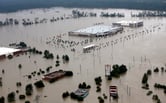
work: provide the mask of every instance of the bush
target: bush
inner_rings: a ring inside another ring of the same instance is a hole
[[[104,99],[102,97],[98,97],[99,103],[104,103]]]
[[[19,63],[18,68],[21,69],[22,67],[21,63],[20,65]]]
[[[64,98],[68,97],[69,96],[69,92],[67,91],[63,93],[62,96]]]
[[[69,56],[67,55],[63,55],[62,57],[63,61],[68,62],[69,62]]]
[[[146,73],[145,73],[142,79],[142,83],[145,84],[147,83],[148,79],[148,77]]]
[[[5,99],[2,95],[2,97],[0,97],[0,103],[5,103]]]
[[[47,50],[45,50],[44,53],[44,58],[49,59],[53,59],[54,57],[54,55]]]
[[[152,73],[150,69],[147,71],[147,75],[151,75]]]
[[[27,96],[31,96],[33,92],[33,88],[32,84],[27,84],[29,85],[26,85],[25,91],[26,89],[26,94]]]
[[[12,59],[14,57],[12,55],[8,55],[8,59]]]
[[[159,72],[159,70],[157,66],[154,70],[154,72]]]
[[[25,99],[25,95],[21,95],[23,94],[19,95],[19,99],[21,100]]]
[[[158,98],[159,100],[158,95],[153,95],[152,98],[154,100],[158,100]]]
[[[161,71],[164,72],[164,67],[161,67]]]
[[[60,66],[60,64],[55,64],[56,67]]]
[[[97,89],[96,92],[100,92],[101,90],[102,89],[98,86],[95,88]]]
[[[118,77],[122,74],[126,73],[127,71],[127,67],[124,65],[123,64],[119,66],[119,65],[116,64],[112,66],[113,69],[110,73],[112,77]]]
[[[164,94],[166,94],[166,89],[164,89]]]
[[[73,72],[71,71],[66,71],[65,74],[65,76],[73,76]]]
[[[98,77],[96,77],[95,80],[96,85],[101,85],[102,80],[100,76]]]
[[[44,84],[43,81],[40,80],[40,81],[35,82],[34,85],[38,88],[42,88],[46,86]]]
[[[112,80],[112,76],[108,76],[108,80]]]
[[[21,82],[17,82],[16,85],[18,87],[22,86]]]
[[[27,100],[26,102],[25,100],[25,103],[29,103],[31,102]]]
[[[147,94],[147,96],[151,95],[153,92],[152,91],[148,91]]]
[[[73,99],[77,99],[77,95],[76,95],[72,92],[71,94],[70,92],[70,97]]]
[[[27,44],[23,42],[20,42],[19,45],[20,46],[23,48],[26,48],[27,46]]]
[[[15,100],[15,94],[16,93],[12,92],[8,94],[7,99],[8,97],[8,102],[14,102]]]

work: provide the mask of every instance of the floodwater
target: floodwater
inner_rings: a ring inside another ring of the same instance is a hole
[[[33,103],[76,103],[78,102],[69,98],[65,99],[61,96],[63,92],[67,91],[71,92],[76,90],[79,83],[85,82],[91,85],[90,94],[84,99],[83,103],[98,103],[97,97],[102,95],[104,92],[109,97],[109,85],[117,85],[118,87],[119,98],[118,101],[111,101],[107,98],[104,103],[153,103],[152,96],[146,96],[147,90],[141,89],[142,85],[141,82],[143,74],[149,69],[153,70],[156,66],[161,67],[165,67],[166,55],[165,57],[166,49],[165,45],[166,43],[166,18],[131,18],[129,13],[137,13],[137,10],[115,9],[80,9],[80,10],[89,12],[90,11],[100,14],[101,11],[108,12],[113,12],[117,11],[121,13],[125,13],[126,17],[124,18],[110,18],[92,17],[88,17],[73,19],[62,20],[52,23],[48,21],[47,23],[40,24],[28,26],[23,26],[22,24],[15,26],[10,26],[0,27],[0,46],[8,46],[9,43],[24,41],[29,45],[43,51],[47,49],[55,55],[55,60],[46,60],[40,55],[30,55],[29,59],[29,54],[25,55],[21,55],[10,60],[7,59],[0,61],[0,71],[5,70],[4,74],[0,73],[0,77],[2,77],[3,83],[3,87],[0,87],[0,96],[4,96],[7,97],[7,94],[13,91],[19,90],[19,92],[16,96],[16,103],[23,103],[26,101],[22,100],[20,101],[18,97],[19,94],[25,94],[25,86],[29,83],[33,83],[37,80],[41,80],[42,76],[36,76],[29,80],[26,75],[30,74],[34,71],[39,71],[40,67],[43,70],[49,66],[53,66],[52,71],[58,70],[60,69],[73,71],[74,75],[70,78],[64,78],[52,84],[45,82],[45,88],[38,90],[34,87],[34,91],[33,96],[25,98]],[[100,23],[102,22],[107,25],[120,20],[143,20],[145,26],[138,28],[131,28],[125,27],[123,32],[113,36],[109,37],[92,38],[86,37],[76,37],[68,36],[66,32],[94,25],[96,23]],[[20,21],[24,18],[28,18],[33,19],[37,17],[51,19],[52,16],[58,17],[66,15],[70,15],[73,9],[61,8],[54,8],[50,9],[39,9],[33,10],[21,11],[14,13],[0,14],[0,20],[5,20],[5,18],[15,18]],[[128,72],[122,76],[118,79],[114,78],[112,81],[108,81],[105,77],[105,64],[125,64],[128,68]],[[166,84],[166,73],[152,73],[149,79],[149,85],[154,94],[158,94],[160,99],[162,103],[165,103],[166,101],[163,91],[154,89],[153,85],[156,82],[162,84]],[[102,76],[102,91],[98,93],[96,91],[96,86],[94,81],[94,77]],[[71,47],[67,44],[61,43],[58,45],[56,42],[57,38],[64,40],[73,41],[83,43]],[[96,49],[91,51],[88,53],[83,53],[82,48],[87,45],[92,43],[98,45]],[[63,64],[61,57],[65,54],[69,55],[70,59],[69,63]],[[60,55],[60,66],[55,68],[56,59],[56,55]],[[22,82],[22,87],[17,87],[15,83],[20,81]],[[22,67],[20,70],[17,66],[22,63]],[[74,48],[76,51],[74,52],[70,51]],[[39,97],[37,100],[37,95]]]

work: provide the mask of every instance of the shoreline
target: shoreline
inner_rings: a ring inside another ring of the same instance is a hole
[[[83,8],[92,9],[121,9],[138,10],[144,10],[161,11],[166,11],[166,8],[165,3],[152,2],[148,3],[129,2],[114,2],[106,1],[102,2],[98,1],[94,3],[93,1],[88,3],[89,2],[81,2],[73,1],[72,3],[60,2],[53,2],[52,4],[50,3],[47,4],[46,2],[45,5],[42,1],[42,3],[33,3],[33,5],[29,3],[25,4],[24,3],[20,4],[19,3],[13,4],[8,4],[4,3],[0,4],[0,13],[10,13],[22,11],[28,10],[39,9],[43,9],[60,8],[74,8],[85,9]],[[148,6],[150,5],[155,5],[153,6]],[[77,5],[72,5],[75,4]]]

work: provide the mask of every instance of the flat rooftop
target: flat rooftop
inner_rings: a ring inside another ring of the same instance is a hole
[[[139,23],[144,21],[128,21],[122,20],[124,21],[119,21],[114,23],[120,24],[124,26],[129,26],[129,24],[134,24]]]
[[[94,34],[106,32],[111,31],[118,28],[118,27],[109,26],[103,25],[95,25],[97,26],[86,27],[88,28],[80,29],[72,32],[82,33],[93,34]]]
[[[19,49],[17,49],[5,47],[0,47],[0,55],[5,55],[10,54],[16,52],[21,50]]]

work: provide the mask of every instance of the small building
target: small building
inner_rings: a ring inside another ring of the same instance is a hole
[[[117,26],[130,27],[142,27],[143,25],[143,21],[121,21],[113,23],[112,24],[112,25]]]
[[[95,48],[97,46],[95,44],[92,44],[88,45],[84,47],[83,46],[83,51],[84,53],[90,50]]]
[[[77,31],[72,31],[68,32],[69,36],[89,36],[96,37],[101,36],[112,35],[117,33],[123,30],[123,27],[119,26],[115,26],[109,25],[110,26],[102,25],[97,25],[89,27],[83,29],[75,30]]]

